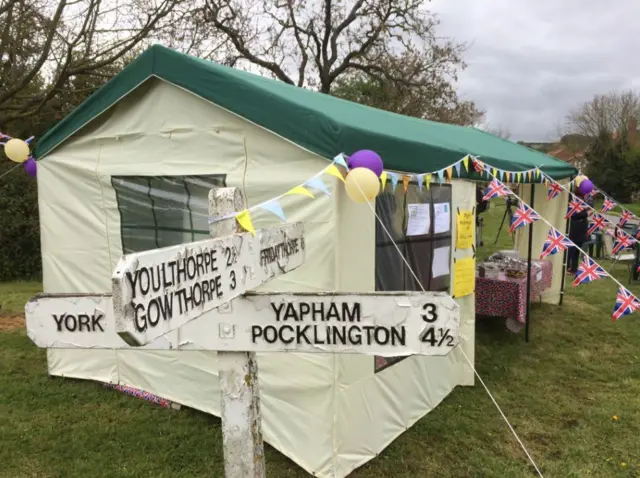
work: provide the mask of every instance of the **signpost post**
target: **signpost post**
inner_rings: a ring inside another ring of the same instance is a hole
[[[384,356],[429,355],[446,355],[459,344],[460,313],[458,304],[447,294],[434,292],[368,293],[256,293],[251,290],[279,275],[295,269],[304,262],[305,246],[301,223],[256,231],[256,236],[239,232],[234,217],[211,224],[213,239],[126,256],[120,262],[113,276],[113,294],[62,294],[37,296],[25,305],[27,333],[36,346],[51,348],[127,348],[139,346],[145,349],[209,350],[218,352],[225,473],[226,478],[265,477],[256,352],[352,353]],[[210,190],[210,216],[220,217],[243,209],[243,198],[237,187]]]

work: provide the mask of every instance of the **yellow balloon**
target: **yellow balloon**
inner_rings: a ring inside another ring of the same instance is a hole
[[[374,172],[367,168],[361,167],[350,170],[345,179],[345,187],[347,194],[354,202],[361,203],[370,201],[378,195],[380,188],[380,181]]]
[[[23,140],[14,138],[10,140],[5,144],[4,149],[6,156],[11,160],[18,163],[23,163],[28,159],[30,154],[29,145]]]
[[[587,178],[583,175],[580,175],[575,178],[575,186],[579,186],[582,181],[586,179]]]

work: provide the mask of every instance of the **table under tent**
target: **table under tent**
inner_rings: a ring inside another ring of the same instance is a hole
[[[207,194],[212,187],[229,186],[241,187],[250,206],[276,197],[316,175],[338,154],[371,148],[383,158],[386,170],[412,176],[405,191],[402,183],[394,188],[390,180],[375,205],[381,219],[405,227],[407,203],[428,204],[433,218],[435,204],[446,204],[451,211],[476,207],[476,187],[472,168],[428,189],[417,184],[415,175],[445,168],[469,153],[481,156],[485,164],[515,172],[538,166],[556,180],[576,174],[570,165],[479,130],[425,121],[377,110],[153,46],[47,133],[36,146],[44,289],[46,293],[111,293],[111,273],[123,254],[203,239],[209,235]],[[457,385],[474,386],[474,376],[461,351],[474,363],[474,294],[456,299],[461,307],[461,344],[447,356],[416,356],[391,361],[368,356],[316,354],[258,354],[264,439],[311,474],[321,477],[342,477],[373,458],[405,430],[439,404]],[[304,266],[267,284],[260,290],[306,292],[334,291],[419,290],[396,248],[377,224],[371,205],[351,202],[337,177],[323,176],[329,195],[314,190],[315,196],[285,195],[280,202],[287,221],[305,223],[307,256]],[[167,336],[176,351],[48,349],[48,374],[130,385],[208,414],[220,414],[216,353],[188,350],[188,336],[214,333],[205,321],[197,319]],[[455,250],[456,224],[454,216],[445,230],[408,238],[400,226],[395,241],[426,289],[450,291],[454,259],[473,256],[473,249]],[[277,225],[282,220],[267,210],[251,212],[255,228]],[[436,250],[446,252],[445,273],[433,274]],[[565,223],[561,213],[550,217],[561,231]],[[561,256],[553,257],[555,276],[561,275]],[[538,226],[535,233],[537,242],[547,233]],[[103,333],[115,334],[112,323]]]

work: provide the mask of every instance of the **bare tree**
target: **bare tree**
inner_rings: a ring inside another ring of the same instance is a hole
[[[621,92],[613,92],[603,95],[595,95],[591,101],[586,102],[569,113],[566,118],[568,130],[595,139],[600,133],[611,134],[615,132],[622,134],[626,133],[630,119],[640,119],[640,94],[632,91]]]
[[[313,88],[329,94],[340,78],[351,78],[355,75],[376,79],[382,84],[405,88],[430,89],[429,95],[436,97],[441,93],[442,85],[449,87],[455,82],[458,69],[464,66],[460,58],[465,46],[436,36],[437,19],[425,8],[429,0],[353,0],[349,1],[327,0],[312,2],[289,0],[203,0],[203,7],[194,10],[194,21],[199,35],[208,38],[208,42],[192,40],[201,55],[214,57],[228,64],[257,68],[286,83]],[[412,74],[406,75],[407,68],[397,69],[400,61],[408,61]],[[213,45],[205,52],[203,45]]]
[[[450,79],[445,77],[424,76],[421,67],[421,59],[410,52],[405,52],[396,58],[392,58],[383,63],[385,71],[390,71],[395,80],[381,75],[369,76],[361,72],[348,73],[337,79],[332,86],[331,94],[352,101],[401,114],[430,120],[463,125],[470,125],[480,121],[484,113],[476,108],[474,102],[461,100],[458,96]]]
[[[106,67],[120,63],[129,55],[135,52],[151,34],[173,26],[177,16],[182,14],[177,10],[185,4],[185,0],[37,0],[0,0],[0,125],[5,127],[7,123],[32,116],[41,110],[48,101],[68,87],[69,82],[79,75],[102,76]]]
[[[481,123],[476,125],[477,128],[481,130],[501,138],[509,140],[511,137],[511,133],[509,129],[504,127],[501,125],[496,126],[492,126],[487,123]]]

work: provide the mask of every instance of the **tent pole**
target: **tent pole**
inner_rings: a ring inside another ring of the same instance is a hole
[[[533,231],[534,222],[529,225],[528,252],[527,279],[526,310],[525,331],[525,341],[529,343],[530,337],[530,306],[531,284],[531,270]],[[535,208],[535,183],[531,183],[530,207]]]
[[[559,306],[563,304],[564,293],[565,281],[567,261],[568,250],[563,251],[563,263],[562,267],[561,286],[559,302]],[[569,234],[570,221],[567,217],[566,222],[565,230],[567,235]],[[571,176],[569,181],[573,181],[575,177]]]

